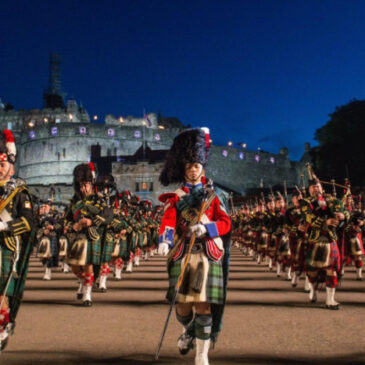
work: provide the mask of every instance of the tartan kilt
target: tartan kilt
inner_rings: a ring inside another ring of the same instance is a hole
[[[134,231],[132,234],[128,236],[128,258],[131,251],[134,255],[137,243],[137,235]]]
[[[138,230],[137,235],[137,247],[139,248],[143,248],[143,243],[144,237],[143,232],[139,232]]]
[[[87,249],[86,264],[93,265],[100,265],[101,263],[101,239],[99,238],[95,240],[93,240],[87,239]]]
[[[327,269],[333,270],[340,273],[340,267],[341,263],[339,251],[338,246],[336,241],[330,241],[325,243],[308,243],[306,255],[306,268],[308,271],[325,270],[329,270]],[[319,258],[316,262],[313,259],[317,245],[321,245],[320,244],[324,246],[323,252],[326,248],[327,252],[323,254],[323,258],[318,254]]]
[[[122,239],[122,237],[119,242],[120,246],[119,256],[118,257],[122,258],[124,260],[129,260],[129,256],[130,256],[128,248],[128,243],[127,238]]]
[[[108,262],[112,259],[112,255],[114,248],[114,235],[109,232],[108,231],[105,235],[102,246],[101,258],[100,263],[103,263]]]
[[[222,265],[221,261],[215,262],[208,259],[209,265],[208,275],[205,289],[206,291],[206,298],[208,303],[220,304],[224,304],[224,293],[223,272]],[[171,301],[174,295],[176,285],[181,271],[181,267],[182,259],[175,261],[171,260],[168,265],[169,287],[165,298],[169,301]]]

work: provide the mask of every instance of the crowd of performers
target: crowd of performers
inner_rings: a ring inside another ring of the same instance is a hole
[[[121,280],[123,271],[130,274],[133,270],[133,266],[139,266],[142,259],[147,260],[156,253],[157,247],[160,222],[160,210],[158,206],[153,208],[151,202],[146,200],[140,201],[137,196],[132,196],[128,190],[111,195],[109,187],[99,189],[95,184],[94,169],[93,164],[81,164],[74,169],[74,179],[75,193],[70,206],[65,209],[57,209],[56,205],[49,202],[40,203],[38,222],[37,237],[38,244],[37,254],[45,268],[43,280],[52,280],[52,269],[57,269],[60,265],[63,272],[71,272],[77,277],[79,284],[76,294],[77,299],[82,301],[84,306],[92,306],[92,290],[107,292],[107,280],[113,271],[114,280]]]
[[[309,302],[316,302],[318,290],[325,284],[326,290],[326,309],[339,309],[339,304],[335,299],[335,292],[339,282],[345,274],[345,267],[353,263],[356,268],[357,280],[362,280],[362,255],[364,254],[363,239],[365,212],[362,207],[362,196],[352,196],[348,180],[346,181],[342,197],[337,197],[336,190],[331,194],[325,193],[320,181],[313,173],[309,166],[309,186],[307,190],[296,188],[291,195],[291,201],[289,205],[283,195],[279,193],[275,197],[273,193],[267,199],[263,196],[254,200],[254,205],[244,204],[240,210],[232,213],[232,223],[233,227],[232,240],[236,246],[241,248],[244,255],[249,255],[259,264],[267,264],[269,269],[275,271],[278,277],[284,276],[286,280],[290,281],[292,286],[296,287],[300,276],[305,274],[305,291],[309,292]]]
[[[286,194],[257,199],[255,204],[245,204],[238,212],[233,209],[230,215],[226,194],[215,187],[204,175],[209,149],[209,130],[196,128],[183,131],[174,140],[160,176],[160,183],[165,186],[180,184],[174,192],[163,194],[159,200],[165,205],[153,207],[149,201],[141,201],[127,191],[117,192],[106,183],[97,185],[93,163],[77,165],[73,172],[74,195],[68,206],[58,206],[51,202],[37,202],[38,206],[33,205],[32,197],[23,180],[13,178],[16,153],[14,139],[10,131],[0,130],[0,351],[4,348],[15,325],[15,320],[23,293],[31,254],[34,250],[45,267],[44,280],[52,280],[52,271],[61,265],[63,271],[75,275],[76,300],[86,307],[92,306],[92,289],[107,292],[107,281],[112,269],[116,280],[121,280],[123,268],[127,274],[140,264],[141,257],[147,259],[156,253],[167,257],[169,285],[166,297],[176,310],[176,317],[184,329],[178,339],[178,349],[183,356],[196,346],[195,365],[209,365],[208,354],[212,342],[216,343],[221,327],[226,298],[231,241],[260,264],[266,263],[279,276],[284,275],[295,288],[301,275],[305,274],[310,301],[317,302],[317,293],[322,283],[326,286],[326,308],[339,309],[334,295],[339,281],[345,273],[345,266],[353,262],[356,267],[357,279],[362,280],[362,268],[364,216],[361,197],[356,199],[351,195],[348,183],[342,197],[325,193],[319,180],[308,165],[309,182],[307,190],[298,188],[292,193],[290,205]],[[158,358],[168,319],[155,357]]]

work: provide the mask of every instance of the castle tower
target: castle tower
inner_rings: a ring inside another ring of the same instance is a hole
[[[58,108],[64,108],[64,95],[61,89],[61,62],[59,54],[52,53],[51,55],[50,53],[49,85],[48,89],[44,91],[43,97],[44,103],[45,108],[49,108],[53,109]]]

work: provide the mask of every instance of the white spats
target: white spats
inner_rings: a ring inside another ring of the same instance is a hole
[[[257,260],[257,264],[261,264],[262,258],[261,254],[258,254]]]
[[[310,291],[309,280],[308,276],[306,274],[305,279],[305,283],[304,288],[305,292],[309,292]]]
[[[90,302],[91,304],[91,298],[92,286],[88,285],[84,285],[86,286],[83,286],[83,297],[82,299],[84,303]]]
[[[122,279],[121,276],[122,272],[122,268],[115,268],[115,278],[116,280],[120,280]]]
[[[107,290],[106,283],[107,279],[107,275],[101,275],[100,278],[99,285],[99,289],[107,291],[105,290]]]
[[[335,301],[335,299],[334,298],[336,289],[334,288],[326,287],[326,307],[329,309],[339,309],[339,303]]]
[[[127,265],[126,272],[128,273],[132,273],[133,268],[133,264],[132,260],[130,260]]]
[[[186,355],[193,347],[193,342],[194,338],[193,338],[186,332],[186,328],[184,326],[183,328],[183,332],[181,336],[179,336],[178,341],[178,347],[179,351],[182,355]]]
[[[276,267],[276,271],[277,277],[280,277],[281,275],[282,268],[282,264],[278,262],[277,261]]]
[[[46,268],[45,273],[43,277],[43,280],[47,280],[47,281],[51,280],[51,268]]]
[[[197,338],[196,341],[196,348],[195,365],[209,365],[208,355],[210,344],[210,340],[202,340]]]
[[[288,267],[286,273],[286,279],[287,281],[291,281],[292,280],[291,271],[291,267]]]
[[[309,300],[313,303],[317,302],[317,289],[316,291],[315,286],[314,284],[309,282]]]
[[[298,276],[296,272],[294,272],[292,276],[291,283],[293,287],[296,287],[298,283]]]
[[[357,280],[362,280],[362,268],[356,268],[356,274]]]
[[[134,265],[137,266],[141,265],[140,264],[140,256],[135,256],[133,260],[134,261]]]

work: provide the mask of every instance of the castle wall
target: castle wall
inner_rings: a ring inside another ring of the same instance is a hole
[[[67,200],[72,196],[73,169],[77,164],[90,162],[91,146],[97,144],[101,145],[101,156],[129,156],[134,154],[141,146],[144,140],[152,150],[160,150],[169,149],[175,136],[180,132],[179,128],[162,128],[158,125],[155,113],[148,114],[148,124],[145,118],[122,117],[116,118],[111,115],[106,116],[105,124],[90,123],[90,119],[86,111],[77,107],[74,102],[69,102],[66,109],[19,111],[8,111],[0,110],[0,128],[5,129],[11,127],[16,139],[18,151],[17,172],[34,189],[34,193],[47,198],[51,184],[57,186],[58,199]],[[278,154],[249,151],[242,149],[212,145],[206,175],[218,183],[242,194],[248,189],[263,186],[282,185],[285,179],[288,186],[299,185],[300,177],[304,167],[303,163],[290,161],[288,157],[288,152],[285,148]],[[156,202],[158,195],[165,191],[172,191],[173,187],[166,189],[159,184],[158,177],[163,165],[157,164],[139,163],[135,165],[126,165],[117,157],[117,162],[113,164],[112,172],[119,190],[129,190],[134,193],[136,192],[136,183],[153,183],[153,191],[137,191],[139,195]]]
[[[300,179],[300,172],[303,168],[303,164],[290,161],[286,153],[274,154],[263,152],[246,151],[242,149],[218,146],[212,146],[206,170],[207,177],[211,177],[215,182],[228,187],[237,192],[245,194],[246,189],[259,187],[263,185],[265,187],[277,185],[282,185],[285,179],[288,186],[299,185]]]

